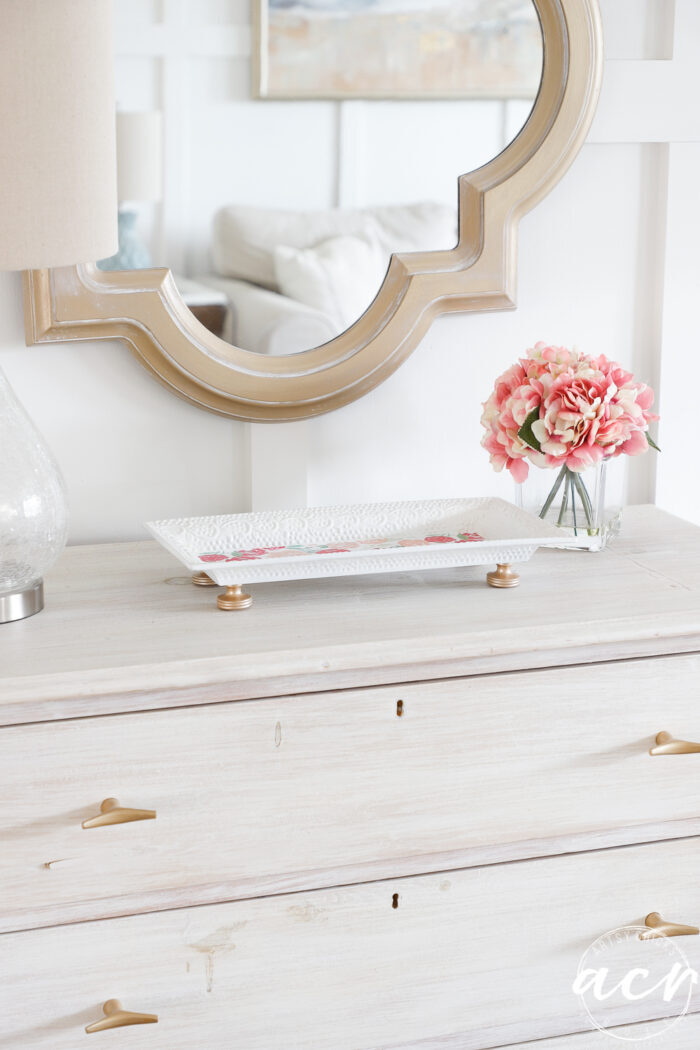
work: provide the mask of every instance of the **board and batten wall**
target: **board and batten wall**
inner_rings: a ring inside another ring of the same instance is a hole
[[[527,120],[532,103],[524,99],[484,100],[260,100],[252,97],[252,50],[251,0],[117,0],[115,11],[115,76],[118,107],[125,110],[159,109],[163,111],[166,161],[162,206],[141,206],[140,221],[158,264],[195,278],[210,269],[210,232],[215,211],[228,204],[291,209],[348,208],[431,200],[456,208],[456,175],[480,166],[502,150]]]
[[[145,519],[292,505],[477,494],[513,495],[509,478],[494,474],[480,445],[479,411],[496,375],[538,338],[616,357],[659,389],[661,457],[652,453],[630,463],[624,487],[627,502],[652,501],[700,523],[700,493],[689,481],[694,420],[686,404],[698,341],[694,317],[700,282],[696,242],[700,229],[700,112],[694,103],[700,88],[700,4],[695,0],[602,0],[606,37],[606,75],[600,106],[589,140],[565,179],[520,225],[518,309],[513,312],[439,318],[410,359],[385,383],[361,400],[333,414],[300,424],[251,425],[218,418],[183,403],[156,384],[119,342],[91,342],[24,348],[19,275],[0,274],[0,365],[53,448],[67,479],[72,511],[71,542],[140,538]],[[243,100],[249,88],[249,8],[246,0],[197,0],[198,35],[186,32],[187,0],[142,0],[131,4],[152,27],[129,42],[118,34],[118,79],[124,108],[161,104],[166,110],[166,181],[162,211],[149,213],[157,259],[191,274],[206,269],[207,226],[212,210],[226,199],[235,200],[242,184],[223,185],[221,168],[202,172],[201,155],[217,129],[196,106],[197,91]],[[317,206],[362,204],[385,168],[378,160],[378,135],[370,135],[366,103],[319,107],[335,147],[323,162],[328,177]],[[293,143],[277,137],[264,203],[288,205],[281,192],[292,157]],[[225,144],[241,180],[257,124],[251,121]],[[175,133],[167,112],[181,106],[195,137]],[[416,156],[427,151],[416,132]],[[218,47],[225,52],[212,64],[209,60]],[[297,108],[301,103],[259,103]]]

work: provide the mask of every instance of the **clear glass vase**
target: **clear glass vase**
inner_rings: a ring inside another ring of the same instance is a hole
[[[562,534],[562,547],[601,550],[619,530],[622,509],[606,501],[606,488],[608,465],[603,462],[583,472],[573,472],[565,465],[557,469],[541,469],[531,465],[527,480],[516,487],[516,503],[521,507],[560,529]]]
[[[23,618],[43,608],[43,574],[54,562],[66,542],[68,518],[64,484],[58,467],[48,447],[0,370],[0,623]]]

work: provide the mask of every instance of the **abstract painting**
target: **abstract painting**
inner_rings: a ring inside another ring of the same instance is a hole
[[[256,0],[259,51],[256,88],[260,98],[535,98],[542,69],[542,36],[533,0]]]

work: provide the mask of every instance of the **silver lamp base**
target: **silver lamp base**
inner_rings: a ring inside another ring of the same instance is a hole
[[[24,590],[0,596],[0,624],[19,620],[36,614],[44,608],[44,599],[43,580]]]

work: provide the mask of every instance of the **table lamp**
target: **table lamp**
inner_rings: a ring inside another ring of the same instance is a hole
[[[117,141],[117,187],[119,204],[119,249],[116,255],[100,261],[99,265],[102,270],[127,270],[147,268],[152,265],[150,253],[136,230],[138,212],[131,206],[131,202],[156,202],[162,199],[162,113],[158,111],[118,111],[116,119]]]
[[[42,269],[92,262],[116,249],[116,181],[111,0],[2,0],[0,51],[0,270]],[[0,624],[22,619],[43,609],[43,575],[66,544],[67,512],[63,481],[49,449],[0,372]]]

